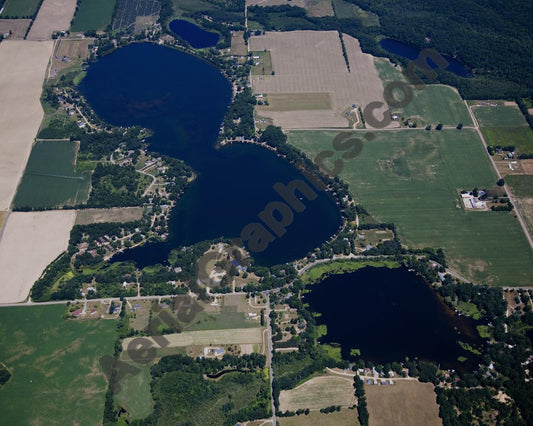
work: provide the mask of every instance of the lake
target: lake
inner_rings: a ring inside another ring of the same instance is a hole
[[[337,343],[341,345],[343,356],[347,360],[351,349],[360,349],[362,359],[382,364],[394,361],[404,361],[406,357],[433,361],[442,367],[460,370],[469,365],[475,365],[476,356],[464,350],[457,344],[457,340],[472,344],[482,344],[475,327],[475,321],[455,314],[439,297],[422,278],[405,268],[388,269],[367,267],[352,273],[330,276],[319,283],[308,287],[311,291],[305,294],[305,302],[309,303],[311,311],[321,313],[318,323],[327,325],[327,335],[321,338],[321,343]],[[456,360],[462,356],[467,357],[469,361],[461,363]]]
[[[412,60],[416,59],[419,55],[420,49],[415,48],[399,41],[392,39],[383,39],[378,44],[385,50],[390,53]],[[447,55],[441,55],[450,63],[446,69],[446,70],[458,76],[468,78],[473,77],[472,73],[458,60]],[[429,59],[428,63],[435,69],[437,66]]]
[[[204,60],[176,50],[148,43],[131,44],[100,59],[91,65],[79,88],[99,116],[112,125],[121,126],[139,125],[153,130],[154,134],[148,141],[150,149],[183,160],[192,167],[198,177],[188,188],[172,212],[169,225],[170,235],[168,242],[150,244],[124,252],[113,259],[120,260],[135,260],[139,266],[165,262],[171,249],[183,245],[190,245],[206,239],[239,237],[244,226],[252,222],[261,222],[257,215],[272,201],[282,201],[272,186],[278,182],[286,184],[295,179],[305,179],[297,169],[268,150],[255,145],[233,144],[215,150],[216,138],[231,98],[232,86],[219,71]],[[287,233],[269,244],[267,249],[253,256],[262,264],[269,265],[290,261],[303,256],[321,244],[337,231],[341,223],[340,210],[327,192],[318,192],[317,198],[307,202],[304,212],[294,214],[294,221],[287,228]]]
[[[177,19],[170,22],[169,26],[170,30],[187,42],[194,48],[203,48],[215,46],[218,42],[220,37],[217,33],[207,31],[196,25],[186,20]]]

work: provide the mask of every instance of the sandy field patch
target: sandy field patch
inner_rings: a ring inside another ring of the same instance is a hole
[[[70,24],[74,16],[76,5],[76,0],[44,0],[26,40],[49,40],[55,31],[65,31],[70,28]]]
[[[12,32],[8,39],[14,40],[12,39],[23,39],[26,33],[26,31],[32,19],[0,19],[0,34],[6,34],[10,31]]]
[[[296,111],[262,111],[262,115],[272,118],[275,124],[287,129],[308,128],[348,128],[348,121],[342,114],[354,104],[363,108],[368,104],[375,101],[383,102],[383,86],[374,65],[373,57],[362,52],[358,41],[347,35],[343,36],[351,71],[348,71],[343,55],[338,33],[334,31],[294,31],[282,33],[270,32],[260,36],[252,36],[249,41],[251,50],[256,51],[270,50],[272,59],[272,65],[276,74],[272,76],[252,76],[254,93],[278,94],[283,93],[330,93],[331,108],[320,110]],[[381,118],[386,106],[384,105],[375,114],[377,118]]]
[[[143,207],[124,207],[120,208],[98,209],[85,209],[76,211],[76,218],[75,225],[84,225],[94,223],[116,222],[123,223],[140,220],[142,217],[143,211]]]
[[[280,408],[281,411],[295,411],[299,409],[304,409],[317,410],[334,405],[340,405],[344,407],[348,407],[354,405],[357,401],[354,395],[353,383],[353,379],[333,376],[319,376],[311,379],[293,389],[281,391],[279,396]]]
[[[4,211],[0,211],[0,240],[1,238],[2,232],[4,221],[6,217],[8,212]]]
[[[14,303],[24,301],[27,297],[31,288],[47,266],[60,254],[67,249],[71,229],[74,224],[75,216],[75,211],[64,210],[63,211],[25,212],[11,212],[7,219],[0,243],[0,303]]]
[[[35,138],[43,117],[43,112],[40,102],[40,98],[47,65],[53,49],[53,42],[35,42],[8,40],[0,43],[0,91],[2,98],[0,105],[0,209],[4,210],[8,209],[15,194],[16,188],[21,178]]]
[[[393,386],[365,385],[365,392],[368,406],[369,416],[369,424],[372,426],[387,426],[395,424],[407,426],[411,425],[414,426],[423,425],[427,426],[438,425],[442,425],[442,421],[438,416],[439,408],[436,401],[436,396],[433,385],[429,383],[420,383],[416,381],[395,381]]]
[[[165,347],[185,347],[195,345],[209,346],[231,344],[262,344],[263,328],[255,327],[253,328],[235,329],[213,330],[192,331],[173,334],[167,334],[163,337],[169,342]],[[136,338],[128,338],[123,341],[123,348],[126,352],[129,343]],[[151,337],[149,337],[154,347],[162,347]],[[161,336],[156,340],[162,341]]]
[[[533,159],[527,159],[525,160],[520,160],[520,164],[522,168],[524,174],[533,174]]]

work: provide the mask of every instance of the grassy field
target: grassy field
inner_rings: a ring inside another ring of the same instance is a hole
[[[293,389],[281,391],[279,398],[281,411],[295,411],[299,409],[304,409],[317,410],[334,405],[340,405],[344,407],[352,406],[356,403],[356,399],[354,395],[353,382],[352,378],[346,378],[334,376],[317,376],[305,382]]]
[[[267,98],[269,105],[267,106],[257,106],[257,110],[260,112],[265,110],[270,111],[285,111],[308,110],[323,110],[331,108],[331,99],[329,93],[270,93]]]
[[[506,178],[506,182],[511,186],[514,194],[520,197],[533,197],[533,175],[508,175]]]
[[[524,197],[522,198],[515,199],[515,203],[523,218],[526,223],[526,226],[530,234],[533,235],[533,197]]]
[[[433,426],[442,425],[442,420],[438,416],[439,409],[436,400],[436,395],[432,384],[428,383],[420,383],[416,381],[395,381],[394,386],[365,386],[365,390],[369,414],[370,424],[374,426],[387,426],[392,424],[405,425],[418,425]]]
[[[82,0],[71,27],[71,32],[85,32],[91,30],[97,31],[98,30],[105,30],[106,28],[111,22],[113,11],[115,6],[116,0]]]
[[[140,369],[139,374],[127,374],[120,382],[121,388],[119,392],[115,393],[114,398],[115,402],[124,408],[132,419],[142,419],[150,415],[153,411],[154,403],[150,390],[151,377],[150,372],[151,365],[147,364],[132,363],[133,367]]]
[[[396,261],[365,261],[343,260],[335,261],[319,264],[306,271],[301,277],[302,282],[306,283],[311,283],[319,281],[327,274],[336,274],[352,272],[365,267],[383,267],[394,268],[400,266]]]
[[[261,75],[259,76],[271,75],[273,71],[272,65],[272,61],[270,51],[256,51],[252,52],[253,56],[254,66],[252,66],[251,71],[252,75]]]
[[[391,111],[398,114],[406,119],[411,117],[420,119],[425,124],[435,125],[439,123],[450,126],[456,126],[459,122],[466,126],[471,126],[473,123],[467,108],[457,91],[450,86],[438,85],[426,85],[423,89],[419,90],[413,89],[413,100],[403,108],[390,107]],[[384,87],[391,82],[404,82],[406,81],[399,69],[393,66],[388,59],[380,58],[375,58],[374,63]],[[402,99],[402,94],[395,94],[396,99]]]
[[[341,409],[341,411],[327,414],[320,413],[319,411],[313,411],[308,414],[310,415],[303,415],[285,418],[277,418],[277,420],[281,426],[306,426],[310,425],[319,426],[358,426],[359,422],[357,418],[357,410],[347,409]]]
[[[495,146],[498,145],[503,146],[514,145],[517,153],[533,154],[533,130],[525,126],[518,127],[482,127],[481,130],[487,144]]]
[[[142,217],[143,211],[143,207],[123,207],[121,208],[99,209],[85,209],[77,211],[76,218],[76,225],[84,225],[94,223],[116,222],[121,223],[125,223],[140,220]]]
[[[4,9],[0,17],[4,18],[8,16],[12,18],[15,17],[17,18],[32,17],[37,13],[40,1],[41,0],[7,0],[4,5]]]
[[[0,392],[0,404],[2,415],[2,423],[8,425],[101,425],[104,400],[107,383],[99,364],[99,358],[104,355],[112,355],[117,323],[111,320],[75,321],[61,319],[65,309],[64,305],[0,308],[0,359],[9,368],[13,375],[8,383]]]
[[[464,129],[439,131],[409,130],[375,132],[375,140],[365,144],[360,155],[354,159],[344,162],[344,169],[339,176],[349,184],[355,199],[380,221],[395,223],[401,239],[412,247],[442,247],[446,253],[450,266],[473,281],[495,285],[529,285],[533,279],[533,272],[530,267],[533,262],[533,254],[515,217],[507,212],[467,212],[462,208],[457,189],[494,187],[497,179],[476,132]],[[303,131],[289,133],[289,142],[301,149],[314,159],[318,152],[329,149],[336,132]]]
[[[73,205],[87,201],[89,195],[90,173],[86,172],[76,172],[75,162],[77,147],[75,143],[62,141],[47,141],[45,142],[37,142],[33,147],[25,171],[13,202],[16,207],[52,207],[64,205]]]
[[[497,106],[472,106],[471,108],[477,120],[480,127],[508,127],[527,126],[527,122],[517,106],[509,106],[499,105]]]
[[[365,26],[379,26],[379,17],[375,14],[371,12],[362,9],[356,5],[348,2],[344,0],[333,0],[332,2],[337,18],[341,19],[350,18],[360,18]]]
[[[169,334],[165,335],[165,340],[169,343],[163,346],[171,348],[178,347],[184,347],[196,345],[201,346],[239,344],[261,344],[263,340],[263,328],[248,328],[246,329],[207,330],[193,331],[189,331],[181,333]],[[123,359],[128,361],[127,347],[134,338],[128,338],[123,341]],[[152,340],[152,346],[158,348],[161,346],[150,336],[148,339]]]

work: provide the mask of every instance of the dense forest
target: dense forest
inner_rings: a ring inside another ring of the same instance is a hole
[[[378,42],[382,37],[391,37],[417,48],[433,48],[442,54],[447,54],[461,61],[474,72],[475,78],[460,78],[448,72],[438,71],[438,81],[457,86],[464,97],[482,99],[528,97],[533,96],[533,75],[529,72],[533,50],[533,38],[530,21],[533,11],[533,3],[520,0],[504,1],[461,0],[450,2],[442,0],[345,0],[379,15],[380,26],[367,26],[361,18],[309,17],[303,9],[286,5],[273,7],[250,7],[248,18],[258,22],[267,30],[278,30],[287,31],[300,29],[319,30],[338,30],[358,38],[364,51],[375,55],[392,57],[396,62],[407,63],[404,59],[392,56],[379,47]]]

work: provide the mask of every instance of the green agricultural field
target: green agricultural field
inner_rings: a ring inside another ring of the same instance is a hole
[[[74,321],[61,319],[65,309],[64,304],[63,305],[41,306],[0,308],[0,359],[12,373],[10,380],[0,391],[0,410],[2,414],[2,423],[8,425],[101,425],[107,381],[99,364],[99,358],[104,355],[112,355],[116,331],[116,322],[111,320]]]
[[[36,208],[51,207],[66,205],[73,205],[85,202],[88,197],[90,181],[90,172],[76,172],[75,161],[77,149],[77,144],[67,141],[47,141],[45,142],[38,142],[34,145],[23,176],[14,200],[14,207],[32,207]]]
[[[20,18],[33,17],[38,11],[40,0],[6,0],[4,5],[4,9],[0,17],[1,18],[9,17],[14,18]]]
[[[115,6],[116,0],[82,0],[79,6],[79,8],[74,18],[71,28],[71,32],[84,32],[92,30],[96,31],[99,30],[105,30],[108,25],[110,25],[114,8]]]
[[[495,146],[497,145],[504,146],[514,145],[516,151],[520,154],[524,153],[527,154],[533,154],[533,130],[527,126],[521,126],[519,127],[483,127],[481,130],[487,144]]]
[[[413,100],[403,108],[390,107],[391,111],[398,114],[406,119],[410,117],[415,119],[419,119],[424,125],[429,124],[434,126],[440,123],[446,126],[456,126],[459,122],[466,126],[472,126],[473,122],[466,106],[457,91],[453,87],[442,85],[426,85],[423,89],[419,90],[413,88]],[[394,67],[387,59],[380,58],[376,58],[374,63],[384,87],[391,82],[405,82],[406,80],[401,73],[399,68]],[[394,94],[398,100],[402,100],[402,96],[399,92]]]
[[[514,106],[506,106],[502,105],[492,106],[472,106],[471,108],[477,120],[480,127],[494,127],[498,126],[505,127],[527,126],[527,122],[518,107]]]
[[[508,185],[512,187],[514,194],[520,197],[533,197],[533,175],[508,175],[505,179]]]
[[[443,247],[451,267],[475,282],[497,285],[529,285],[533,280],[533,254],[515,217],[507,212],[466,212],[458,195],[459,189],[495,187],[497,177],[476,132],[470,129],[434,131],[406,130],[374,132],[375,140],[366,142],[360,155],[354,159],[345,161],[340,177],[349,184],[355,199],[380,221],[395,223],[401,239],[412,247]],[[331,141],[337,133],[322,131],[294,131],[289,134],[289,142],[304,151],[313,159],[318,152],[331,148]]]

